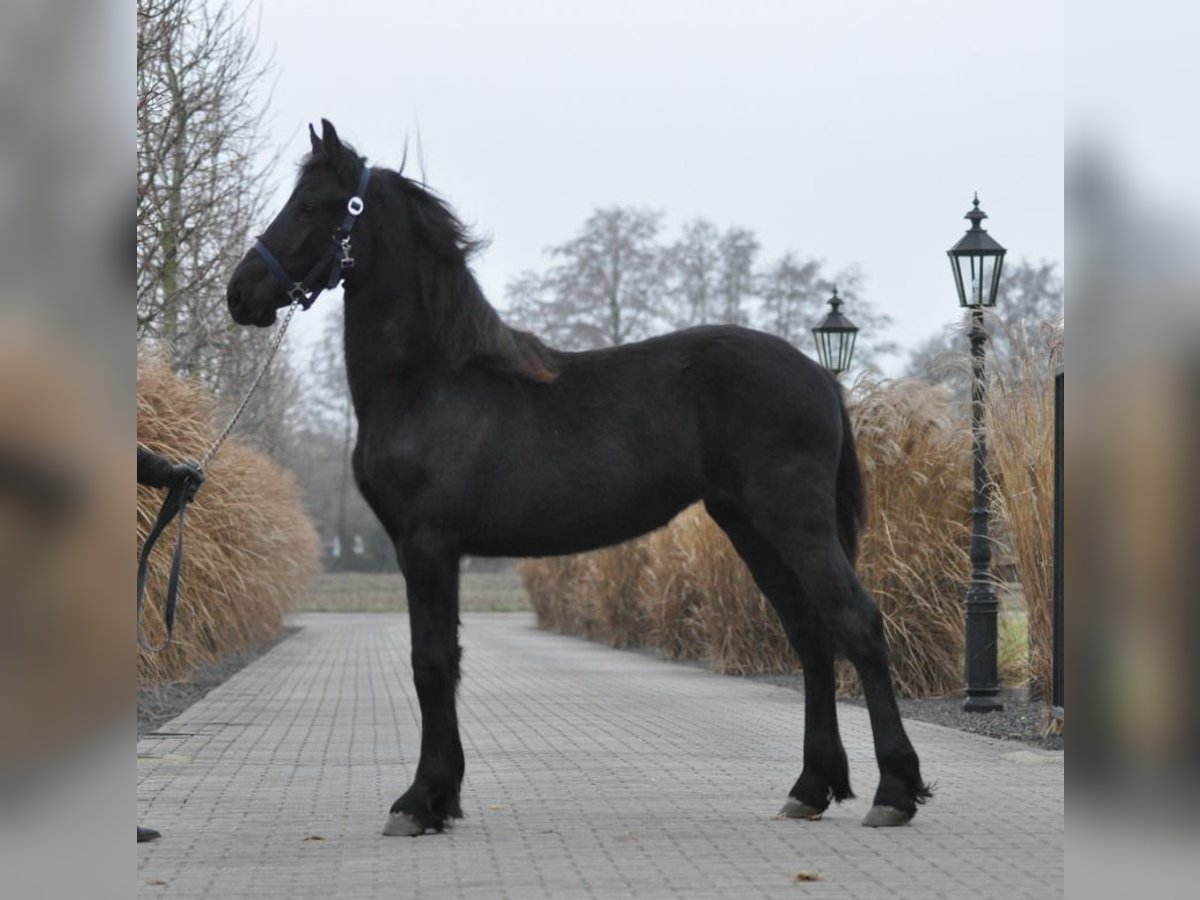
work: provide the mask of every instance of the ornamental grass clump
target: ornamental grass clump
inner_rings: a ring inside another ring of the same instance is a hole
[[[292,476],[268,458],[235,439],[227,441],[208,467],[206,481],[186,513],[186,543],[173,642],[156,656],[138,650],[139,678],[154,683],[183,679],[196,665],[208,663],[279,633],[284,614],[318,569],[318,538],[301,505],[299,492]],[[199,459],[217,435],[213,397],[200,385],[177,376],[159,362],[139,363],[137,377],[137,443],[174,461]],[[162,608],[176,526],[169,527],[150,558],[142,623],[148,642],[157,645],[163,641]],[[166,491],[137,487],[137,532],[139,549],[156,517]]]
[[[883,613],[893,676],[899,696],[941,696],[962,688],[964,635],[963,594],[969,575],[970,433],[956,417],[946,389],[913,378],[896,381],[861,379],[852,390],[850,411],[868,495],[868,515],[860,546],[858,573]],[[845,693],[857,693],[857,678],[844,662],[839,669],[839,689]]]
[[[1027,616],[1028,640],[1028,679],[1031,697],[1050,700],[1052,653],[1054,454],[1054,377],[1063,349],[1063,330],[1049,322],[1034,326],[1017,326],[1006,329],[1011,352],[996,364],[988,389],[989,469],[993,480],[992,503],[994,518],[1004,524],[1004,537],[1015,567]]]

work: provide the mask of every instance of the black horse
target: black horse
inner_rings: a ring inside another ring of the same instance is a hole
[[[868,704],[881,780],[864,825],[900,825],[930,796],[894,700],[880,611],[857,579],[853,565],[865,497],[850,425],[838,386],[826,371],[780,338],[738,327],[700,327],[624,346],[586,352],[560,352],[505,324],[485,299],[467,264],[477,246],[446,202],[401,173],[366,165],[325,120],[287,203],[231,276],[227,300],[237,323],[268,326],[288,302],[345,277],[345,362],[359,429],[352,463],[359,488],[395,544],[408,592],[414,678],[423,719],[420,757],[413,784],[393,805],[384,834],[418,835],[461,816],[459,794],[465,767],[454,702],[460,667],[458,578],[461,555],[541,556],[574,553],[620,542],[661,526],[698,499],[730,538],[782,622],[805,673],[804,766],[783,809],[784,816],[817,819],[833,801],[853,796],[835,708],[834,655],[840,651],[856,665]],[[297,285],[284,273],[309,273]]]

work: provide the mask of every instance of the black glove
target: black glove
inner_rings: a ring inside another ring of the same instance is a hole
[[[203,472],[194,464],[185,462],[171,465],[170,482],[171,487],[183,485],[186,499],[191,500],[196,494],[205,479]]]

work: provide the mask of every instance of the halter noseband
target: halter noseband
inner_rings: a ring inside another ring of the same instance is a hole
[[[254,243],[254,249],[264,261],[276,279],[284,288],[290,300],[307,310],[323,291],[334,287],[344,278],[344,271],[354,267],[355,261],[351,254],[350,234],[357,219],[364,210],[363,198],[370,176],[370,169],[364,164],[355,195],[350,198],[347,204],[347,211],[331,239],[331,247],[317,262],[302,280],[295,280],[289,276],[282,266],[260,238]],[[327,268],[328,275],[322,284],[322,274]]]

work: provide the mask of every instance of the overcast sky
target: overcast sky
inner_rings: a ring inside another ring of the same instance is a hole
[[[776,2],[677,0],[545,2],[371,2],[367,0],[259,0],[261,46],[278,64],[268,118],[270,140],[281,151],[280,202],[292,184],[292,162],[307,150],[306,124],[323,116],[374,162],[394,166],[419,133],[427,181],[493,242],[475,268],[486,294],[502,309],[505,283],[519,271],[544,265],[543,249],[570,237],[596,205],[633,204],[666,211],[668,232],[695,215],[756,231],[769,258],[788,250],[825,259],[832,270],[857,262],[866,274],[865,294],[896,321],[892,339],[909,347],[958,316],[945,250],[960,236],[972,193],[978,190],[991,232],[1017,258],[1063,260],[1063,29],[1061,4],[1042,0]],[[301,317],[297,345],[310,338],[317,323],[313,312]]]

